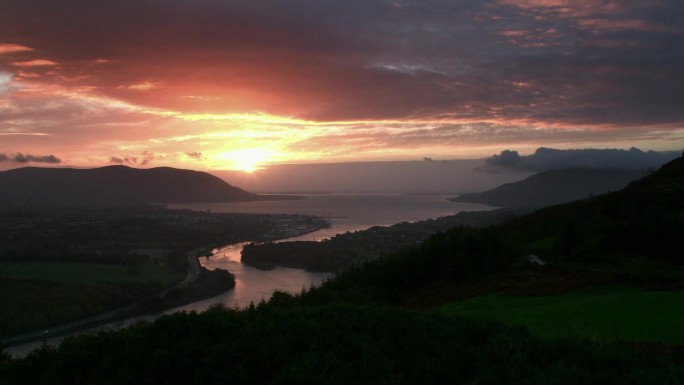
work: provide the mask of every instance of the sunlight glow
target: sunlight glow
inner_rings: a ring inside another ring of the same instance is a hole
[[[274,155],[271,151],[257,148],[253,148],[249,149],[239,149],[223,153],[218,156],[218,159],[225,162],[227,168],[242,171],[247,173],[251,173],[264,167],[264,165],[272,159]]]
[[[3,92],[9,89],[9,84],[12,80],[12,74],[8,73],[0,72],[0,92]]]

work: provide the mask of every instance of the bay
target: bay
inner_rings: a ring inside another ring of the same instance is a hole
[[[402,222],[411,222],[450,215],[463,211],[485,211],[493,208],[488,205],[454,202],[447,201],[454,195],[410,195],[388,194],[306,194],[300,196],[304,199],[290,200],[242,202],[232,202],[201,204],[195,203],[167,205],[172,209],[186,209],[226,213],[289,214],[304,214],[330,218],[332,224],[330,228],[288,239],[289,240],[319,240],[349,231],[363,230],[376,225],[387,226]]]

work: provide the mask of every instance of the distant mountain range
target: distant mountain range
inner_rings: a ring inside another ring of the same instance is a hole
[[[631,182],[643,176],[643,172],[635,170],[600,169],[562,169],[541,172],[518,182],[508,183],[494,189],[479,193],[463,194],[450,200],[456,202],[482,203],[488,205],[509,208],[539,208],[586,198],[592,196],[622,189]]]
[[[261,196],[248,192],[227,183],[218,177],[202,172],[164,167],[148,169],[137,169],[124,166],[110,166],[93,169],[49,168],[27,167],[0,172],[0,206],[126,206],[159,203],[246,201],[263,200]]]

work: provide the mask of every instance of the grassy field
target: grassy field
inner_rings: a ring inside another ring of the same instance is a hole
[[[135,267],[120,265],[99,264],[66,262],[26,262],[24,263],[0,263],[0,279],[15,279],[44,280],[52,282],[86,285],[91,285],[104,282],[139,282],[154,281],[159,283],[163,286],[169,285],[175,281],[180,281],[185,274],[173,273],[166,267],[149,263],[145,263]]]
[[[3,315],[0,319],[0,336],[15,335],[87,317],[129,304],[154,294],[168,286],[183,279],[184,273],[173,273],[167,267],[148,263],[134,266],[65,262],[27,262],[23,263],[0,263],[0,307]]]
[[[644,291],[636,288],[618,287],[599,287],[557,296],[505,296],[493,294],[451,303],[442,307],[441,311],[474,319],[501,322],[511,325],[525,326],[534,334],[546,337],[554,337],[587,338],[599,341],[642,341],[663,342],[684,344],[684,290],[674,291]]]

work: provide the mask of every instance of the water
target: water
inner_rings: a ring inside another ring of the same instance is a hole
[[[385,195],[331,194],[299,195],[305,198],[298,200],[251,202],[234,202],[203,204],[177,204],[167,206],[173,209],[186,209],[227,213],[295,214],[305,214],[331,218],[332,227],[289,239],[290,240],[320,240],[324,238],[328,238],[340,233],[365,229],[377,225],[391,225],[406,221],[411,222],[455,214],[461,211],[473,211],[488,210],[492,208],[486,205],[446,201],[454,195]]]
[[[304,195],[304,199],[298,200],[255,202],[236,202],[205,204],[171,204],[169,208],[231,213],[292,214],[308,214],[331,218],[332,227],[289,239],[287,240],[319,240],[349,231],[361,230],[377,225],[389,225],[406,221],[410,222],[449,215],[462,211],[475,211],[492,209],[487,205],[448,202],[446,195]],[[168,314],[180,311],[202,311],[215,304],[220,303],[227,307],[245,307],[251,303],[269,299],[274,291],[278,290],[295,294],[306,288],[319,285],[326,279],[330,277],[331,273],[313,273],[298,269],[278,267],[268,271],[262,271],[240,263],[240,255],[244,242],[214,249],[210,258],[200,258],[200,264],[211,270],[220,268],[228,270],[235,275],[236,285],[234,289],[217,296],[167,310],[163,314]],[[41,341],[5,348],[6,352],[14,356],[23,356],[43,343],[57,345],[65,336],[58,336]],[[151,321],[162,315],[158,314],[140,317],[100,326],[78,334],[97,332],[101,330],[116,329],[130,325],[140,321]]]
[[[274,291],[278,290],[290,293],[297,293],[306,288],[319,285],[333,274],[327,273],[314,273],[299,269],[276,267],[272,270],[264,271],[242,264],[240,260],[242,248],[245,243],[237,243],[213,250],[213,255],[209,258],[200,258],[200,264],[210,270],[218,268],[227,270],[235,275],[236,283],[234,289],[215,297],[193,303],[171,311],[184,310],[193,310],[200,311],[204,310],[213,304],[220,303],[227,307],[235,307],[242,308],[247,306],[252,302],[256,303],[270,298]]]

